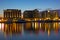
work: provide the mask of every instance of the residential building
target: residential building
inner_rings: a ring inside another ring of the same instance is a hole
[[[21,18],[21,10],[15,9],[6,9],[8,10],[4,10],[4,18],[10,19],[11,18]]]

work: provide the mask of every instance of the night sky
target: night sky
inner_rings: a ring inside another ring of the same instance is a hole
[[[32,9],[30,10],[35,9],[37,9],[35,8],[43,10],[50,8],[51,9],[60,9],[60,0],[0,0],[0,14],[2,14],[4,9],[21,9],[22,11],[30,9],[28,10]]]

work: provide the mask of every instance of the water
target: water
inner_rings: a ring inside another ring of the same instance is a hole
[[[0,23],[0,40],[60,40],[60,23],[59,22],[47,23],[34,22],[30,22],[28,23],[9,23],[11,24],[4,23]]]

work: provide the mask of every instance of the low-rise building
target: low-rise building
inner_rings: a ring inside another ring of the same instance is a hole
[[[35,19],[38,19],[39,17],[39,12],[36,8],[35,10],[27,10],[23,12],[23,18],[26,19],[33,19],[31,20]]]
[[[4,10],[4,18],[10,19],[11,18],[21,18],[21,10],[15,9],[6,9],[8,10]]]

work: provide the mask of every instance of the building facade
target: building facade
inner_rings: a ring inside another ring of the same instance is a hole
[[[45,10],[47,11],[42,11],[41,14],[43,20],[45,20],[50,19],[51,13],[50,15],[50,11],[49,11]]]
[[[26,19],[30,19],[39,18],[40,16],[39,17],[39,12],[36,8],[35,10],[27,10],[23,12],[23,18]]]
[[[6,9],[8,10],[4,10],[4,18],[21,18],[21,10],[15,9]]]
[[[54,20],[59,18],[58,11],[56,10],[48,10],[46,11],[42,11],[41,14],[41,18],[45,19],[43,20],[49,20],[47,19],[52,20],[54,19]]]
[[[54,10],[53,13],[53,18],[54,20],[58,20],[59,19],[59,15],[57,10]]]

